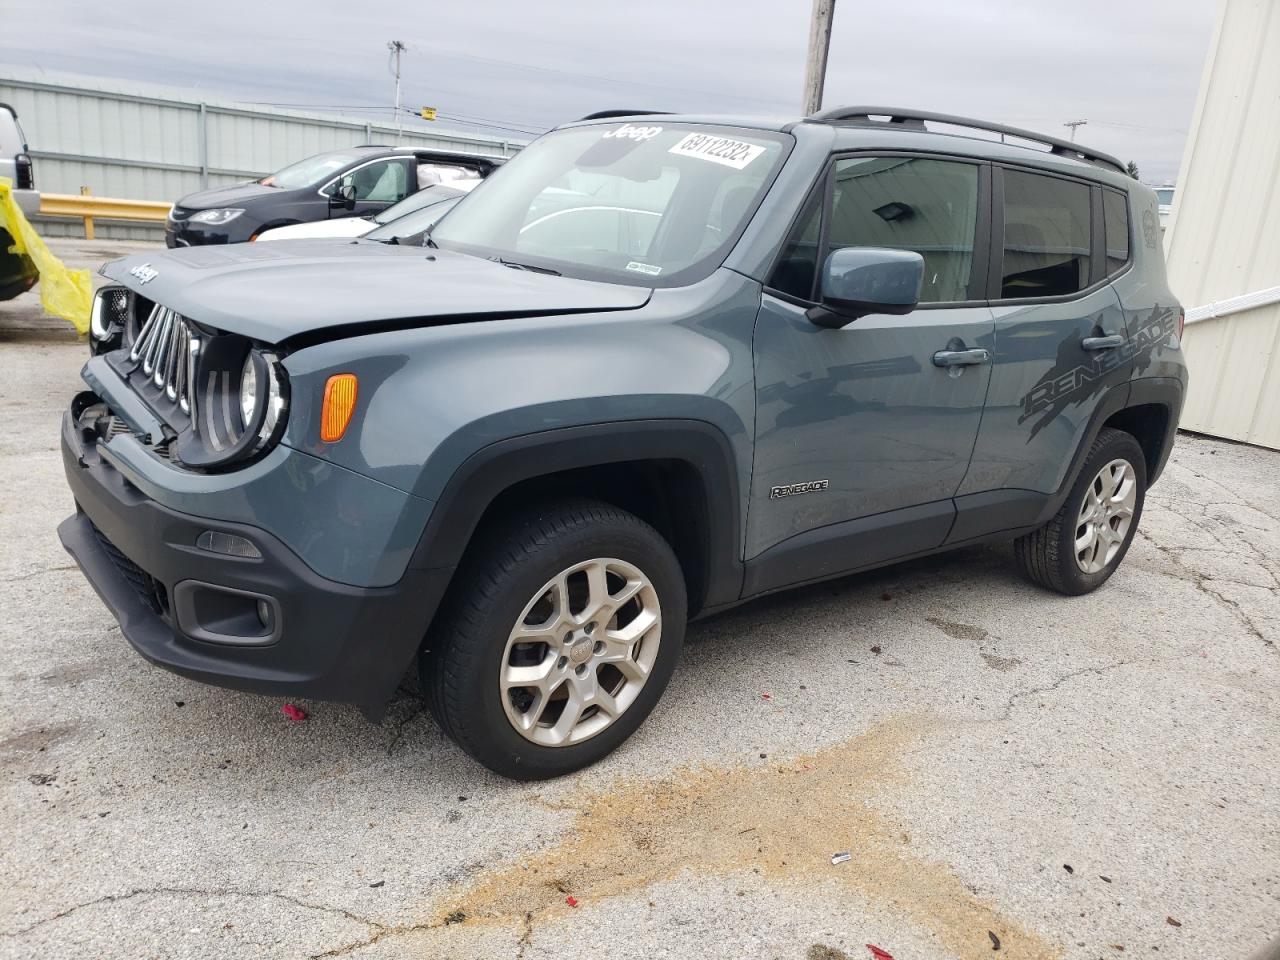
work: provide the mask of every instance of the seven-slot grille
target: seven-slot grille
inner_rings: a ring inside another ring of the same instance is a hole
[[[188,416],[194,421],[196,402],[195,376],[200,346],[200,337],[184,317],[172,310],[156,304],[133,342],[129,359],[140,363],[143,374]]]

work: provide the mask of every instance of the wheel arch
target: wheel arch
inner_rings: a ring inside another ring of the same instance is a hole
[[[1122,430],[1135,438],[1143,450],[1149,488],[1158,479],[1166,464],[1173,447],[1183,398],[1183,386],[1181,381],[1173,378],[1143,378],[1131,382],[1128,400],[1123,408],[1110,414],[1099,428],[1107,427]]]
[[[590,496],[613,504],[641,516],[667,538],[684,569],[691,616],[704,609],[737,601],[742,589],[740,483],[730,442],[721,430],[704,421],[666,419],[608,423],[560,428],[499,441],[483,447],[463,461],[446,484],[416,548],[411,566],[421,569],[460,565],[476,534],[485,524],[526,504],[561,495]]]

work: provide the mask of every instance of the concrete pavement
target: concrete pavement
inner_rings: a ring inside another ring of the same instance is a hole
[[[58,422],[86,353],[82,344],[32,335],[0,342],[0,477],[0,772],[0,958],[499,957],[866,958],[873,943],[900,960],[952,957],[1247,958],[1280,931],[1280,453],[1184,436],[1148,503],[1139,538],[1113,581],[1089,598],[1063,599],[1018,580],[1008,547],[972,549],[762,600],[692,627],[681,666],[662,703],[632,741],[595,769],[554,782],[521,786],[492,777],[449,744],[406,687],[380,729],[348,707],[302,702],[309,718],[296,724],[280,714],[281,701],[205,687],[153,668],[138,657],[56,540],[54,526],[73,509],[58,454]]]

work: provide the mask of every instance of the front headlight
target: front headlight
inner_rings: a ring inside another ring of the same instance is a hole
[[[190,217],[190,221],[214,225],[222,225],[230,222],[243,213],[243,209],[235,208],[215,208],[199,211]]]
[[[195,378],[197,386],[190,430],[178,434],[177,458],[185,465],[200,469],[217,469],[242,464],[265,452],[278,442],[284,428],[288,398],[288,381],[278,356],[268,348],[251,346],[235,335],[212,335],[201,340]]]
[[[242,414],[242,422],[247,425],[253,422],[257,404],[256,389],[257,381],[253,354],[251,351],[247,356],[241,372],[240,385],[240,406]]]

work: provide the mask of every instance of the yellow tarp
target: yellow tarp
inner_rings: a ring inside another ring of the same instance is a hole
[[[93,293],[90,270],[70,270],[50,251],[23,214],[12,194],[13,182],[0,176],[0,223],[15,241],[8,251],[29,256],[38,270],[41,302],[44,309],[52,315],[68,320],[81,335],[88,333]]]

